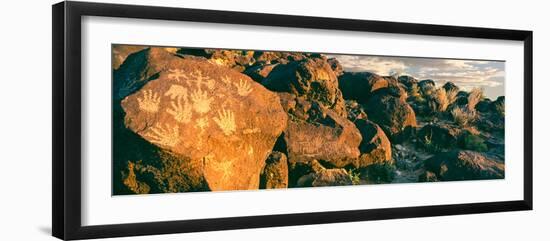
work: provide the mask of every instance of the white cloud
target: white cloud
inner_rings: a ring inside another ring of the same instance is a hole
[[[468,90],[475,87],[488,88],[497,88],[495,95],[502,95],[504,82],[504,62],[492,61],[459,60],[447,59],[421,58],[395,57],[373,56],[360,56],[337,55],[329,57],[336,57],[341,63],[345,70],[353,72],[362,71],[373,72],[380,75],[388,75],[394,72],[403,74],[407,73],[412,76],[419,79],[433,79],[439,86],[448,81],[453,82],[463,89]]]

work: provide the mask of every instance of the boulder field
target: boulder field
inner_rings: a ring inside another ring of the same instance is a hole
[[[450,81],[438,88],[434,80],[418,80],[411,76],[383,76],[368,72],[347,72],[337,59],[318,54],[282,52],[170,48],[113,45],[113,186],[115,195],[176,192],[245,190],[348,185],[379,183],[470,180],[504,178],[504,97],[494,100],[480,98],[473,104],[474,95],[464,91]],[[440,97],[442,93],[459,93],[456,98],[446,100],[444,108]]]

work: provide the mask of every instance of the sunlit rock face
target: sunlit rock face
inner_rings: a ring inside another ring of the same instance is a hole
[[[259,178],[266,159],[271,151],[276,140],[286,126],[287,116],[280,105],[278,96],[239,72],[203,59],[187,59],[168,54],[163,54],[164,67],[158,73],[158,78],[150,81],[139,90],[120,101],[125,114],[124,121],[126,127],[163,151],[185,159],[194,169],[199,171],[206,181],[210,190],[238,190],[259,188]]]

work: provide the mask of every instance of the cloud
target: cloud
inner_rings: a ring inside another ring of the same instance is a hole
[[[503,87],[505,74],[503,61],[482,61],[451,59],[420,58],[402,57],[366,56],[332,55],[329,57],[336,57],[340,62],[346,71],[355,72],[364,71],[373,72],[380,75],[388,75],[396,72],[402,75],[407,74],[419,79],[432,79],[440,86],[449,80],[466,90],[476,87],[487,88],[497,88],[493,90],[495,95],[502,95],[504,91]]]

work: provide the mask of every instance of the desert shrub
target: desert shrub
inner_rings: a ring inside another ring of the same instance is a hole
[[[472,150],[480,152],[484,152],[488,151],[488,147],[485,143],[484,139],[476,135],[470,133],[466,133],[461,139],[460,143],[459,143],[461,147],[468,150]]]
[[[470,112],[474,112],[476,106],[483,97],[483,92],[481,88],[473,88],[470,92],[468,98],[468,100],[467,107]]]
[[[451,111],[451,115],[453,118],[454,122],[458,125],[462,127],[464,127],[468,125],[474,121],[476,117],[475,108],[473,112],[466,108],[466,109],[458,107],[456,107]]]
[[[436,106],[436,110],[440,112],[444,112],[448,105],[447,97],[445,89],[441,88],[440,88],[436,90],[434,94],[434,99],[437,104]]]
[[[353,185],[357,185],[361,184],[361,180],[360,175],[361,177],[361,172],[356,169],[351,169],[347,170],[348,175],[351,180]]]
[[[447,92],[444,88],[440,88],[435,91],[433,95],[433,99],[435,103],[433,105],[432,110],[440,112],[445,112],[449,106],[450,105],[455,102],[457,98],[458,90],[456,89],[452,89],[448,91]]]
[[[433,132],[429,131],[431,132],[425,134],[419,142],[420,143],[422,148],[424,148],[427,152],[434,153],[440,152],[442,149],[442,147],[437,143],[433,141]]]

